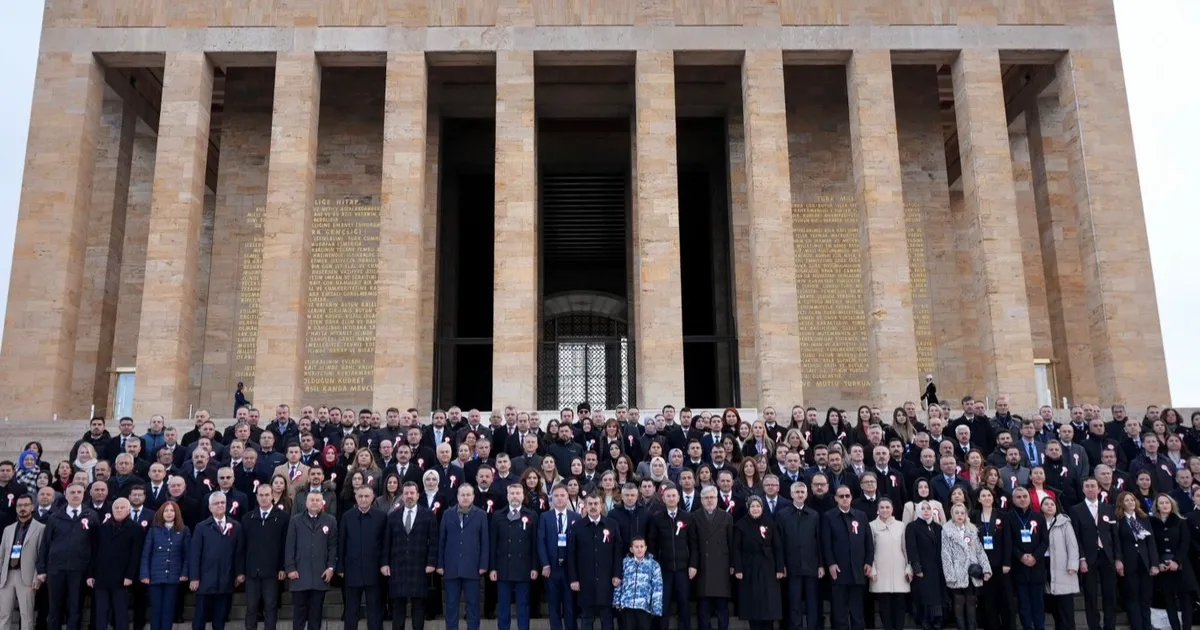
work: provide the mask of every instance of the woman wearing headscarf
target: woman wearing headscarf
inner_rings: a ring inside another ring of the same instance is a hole
[[[870,522],[874,545],[874,563],[871,570],[869,590],[875,598],[883,630],[902,630],[905,618],[905,601],[913,574],[908,562],[905,545],[905,524],[894,517],[894,506],[890,499],[884,498],[878,502],[876,519]]]
[[[37,489],[37,476],[42,470],[38,463],[39,459],[38,453],[30,448],[21,452],[17,460],[17,471],[15,480],[26,488],[28,494],[32,495],[36,495]]]
[[[1074,597],[1080,591],[1078,578],[1079,558],[1079,547],[1070,518],[1064,513],[1060,513],[1058,503],[1054,498],[1046,497],[1042,499],[1041,512],[1046,521],[1049,534],[1049,559],[1047,592],[1053,598],[1055,630],[1075,630]]]
[[[934,521],[934,510],[929,501],[921,501],[916,507],[916,519],[907,525],[905,535],[907,555],[914,577],[912,588],[912,598],[915,616],[918,616],[924,630],[940,627],[942,615],[944,581],[942,567],[942,526]]]
[[[942,528],[941,556],[946,585],[952,596],[955,616],[958,630],[976,630],[976,591],[993,576],[989,559],[983,548],[977,528],[968,518],[966,505],[956,504],[951,509],[950,519]]]
[[[761,498],[753,496],[747,499],[746,515],[734,525],[732,556],[732,563],[738,591],[739,617],[748,622],[752,630],[767,630],[777,621],[782,619],[782,602],[779,581],[784,577],[784,558],[782,542],[774,521],[765,515],[765,508]]]

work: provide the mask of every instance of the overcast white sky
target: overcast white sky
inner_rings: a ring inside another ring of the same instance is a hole
[[[1200,29],[1200,0],[1115,0],[1157,291],[1174,405],[1190,407],[1200,406],[1200,339],[1194,318],[1200,314],[1200,197],[1194,187],[1200,178],[1200,49],[1196,40]],[[1,0],[6,14],[0,22],[0,83],[6,95],[0,99],[0,319],[6,301],[41,20],[42,0]]]

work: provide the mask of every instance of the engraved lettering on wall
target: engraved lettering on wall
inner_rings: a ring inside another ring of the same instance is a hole
[[[379,251],[379,204],[372,198],[315,199],[313,212],[308,302],[307,359],[305,365],[305,388],[308,393],[340,394],[345,395],[371,391],[373,387],[376,304],[377,259]]]
[[[263,233],[263,217],[266,206],[255,206],[246,218],[251,236],[242,243],[240,255],[241,262],[235,345],[235,380],[245,382],[247,394],[252,393],[255,368],[262,267]]]
[[[928,282],[928,269],[926,261],[925,233],[922,218],[922,206],[918,203],[906,201],[904,210],[909,261],[911,289],[916,340],[918,370],[921,376],[934,373],[934,338],[932,330],[932,304]]]
[[[826,403],[866,397],[870,387],[859,239],[859,212],[854,196],[824,195],[793,204],[793,222],[796,250],[796,272],[800,344],[806,396],[815,402]]]

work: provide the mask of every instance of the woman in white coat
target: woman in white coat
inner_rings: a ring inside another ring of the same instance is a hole
[[[976,630],[976,590],[992,577],[990,562],[983,548],[976,526],[969,521],[966,505],[956,504],[951,507],[950,519],[942,528],[942,539],[941,554],[946,585],[952,596],[958,630]],[[977,564],[983,574],[973,578],[969,568]]]
[[[905,524],[894,517],[894,506],[890,499],[884,498],[879,500],[877,507],[877,518],[870,523],[874,546],[874,561],[870,574],[870,592],[874,594],[881,621],[881,630],[900,630],[904,627],[906,597],[910,590],[912,571],[907,559],[905,544]]]
[[[1079,548],[1070,518],[1059,510],[1057,500],[1052,497],[1044,497],[1041,504],[1041,512],[1046,521],[1049,534],[1049,559],[1047,591],[1053,601],[1054,626],[1056,630],[1075,630],[1074,596],[1080,591],[1078,575],[1079,563]]]

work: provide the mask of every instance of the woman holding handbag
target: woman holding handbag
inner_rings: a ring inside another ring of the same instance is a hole
[[[952,596],[958,630],[976,630],[976,590],[992,577],[991,564],[980,540],[978,529],[969,520],[966,505],[956,504],[951,508],[950,521],[942,527],[941,556],[946,585]]]

